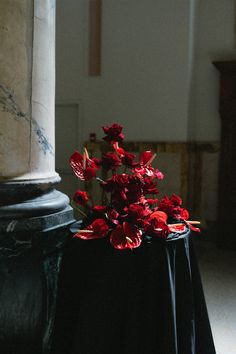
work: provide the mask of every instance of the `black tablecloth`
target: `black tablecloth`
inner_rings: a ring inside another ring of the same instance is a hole
[[[70,239],[66,248],[60,280],[56,321],[53,335],[52,354],[215,354],[214,346],[203,292],[197,263],[193,248],[190,232],[187,232],[184,237],[171,241],[158,240],[150,243],[144,241],[138,249],[121,251],[113,249],[106,239],[85,241],[77,239]]]

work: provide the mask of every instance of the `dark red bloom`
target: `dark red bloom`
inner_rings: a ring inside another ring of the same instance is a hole
[[[184,220],[188,220],[189,218],[189,213],[186,209],[182,208],[181,208],[179,216],[180,216],[180,219]]]
[[[143,192],[145,195],[148,194],[155,194],[159,193],[158,189],[157,188],[157,184],[151,179],[147,177],[146,176],[143,180]]]
[[[120,222],[118,221],[119,213],[116,211],[118,210],[112,209],[108,209],[107,213],[106,213],[109,220],[115,224],[117,224]]]
[[[119,147],[119,145],[117,141],[115,142],[113,142],[112,145],[114,149],[119,156],[120,158],[124,156],[125,152],[123,148]]]
[[[157,218],[153,218],[146,221],[144,227],[144,231],[145,231],[147,235],[153,236],[157,236],[159,238],[166,239],[170,231],[167,224],[165,222],[161,221],[160,222]]]
[[[129,215],[131,218],[132,219],[136,220],[143,219],[148,216],[151,212],[151,211],[148,206],[149,205],[134,204],[130,204],[128,208]]]
[[[101,238],[106,237],[108,233],[109,229],[108,225],[107,224],[104,219],[95,219],[91,224],[84,229],[75,234],[74,237],[77,237],[85,240]]]
[[[113,247],[120,250],[125,249],[130,249],[135,248],[140,246],[142,233],[137,227],[132,224],[127,222],[123,222],[120,226],[120,224],[111,232],[110,241]]]
[[[98,168],[97,164],[93,161],[94,160],[89,158],[87,152],[85,152],[83,156],[77,151],[75,151],[70,158],[69,162],[72,169],[75,174],[79,179],[88,181],[96,176],[96,171]]]
[[[142,153],[140,157],[140,161],[139,166],[135,167],[133,170],[133,172],[137,174],[137,176],[141,177],[145,175],[149,177],[154,178],[163,179],[164,177],[163,173],[158,170],[159,169],[154,169],[151,165],[151,164],[154,159],[156,155],[157,154],[154,154],[150,151],[146,151]]]
[[[170,199],[166,196],[164,196],[160,201],[158,205],[158,210],[164,211],[168,216],[174,217],[175,215],[175,207],[172,203]]]
[[[85,191],[77,190],[74,194],[72,199],[78,204],[81,205],[85,205],[87,202],[89,198],[88,197],[86,192]]]
[[[171,202],[174,206],[181,206],[182,204],[182,199],[178,196],[176,194],[172,194],[170,198],[169,198]]]
[[[106,135],[103,139],[108,142],[119,142],[123,140],[124,139],[124,135],[125,134],[121,133],[123,128],[122,126],[116,123],[114,123],[110,126],[104,126],[102,127],[104,132]]]
[[[136,156],[135,154],[127,152],[124,152],[123,157],[122,156],[121,160],[123,164],[124,165],[131,168],[135,167],[139,164],[136,162],[134,162],[134,160]]]
[[[109,152],[102,156],[102,160],[101,163],[104,169],[109,170],[114,170],[121,166],[121,161],[118,156],[115,153]]]

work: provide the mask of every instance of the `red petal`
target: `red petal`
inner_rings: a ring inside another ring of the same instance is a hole
[[[153,212],[150,216],[150,219],[156,219],[160,222],[162,222],[166,223],[168,217],[166,213],[162,211],[157,211]]]
[[[75,174],[79,179],[84,180],[83,165],[83,156],[77,151],[75,151],[70,158],[69,162],[72,169]]]
[[[200,232],[201,230],[200,229],[195,227],[190,223],[187,222],[187,223],[192,231],[196,232]]]
[[[140,163],[144,165],[148,163],[151,159],[153,156],[153,152],[151,151],[146,151],[142,153],[140,159]]]
[[[130,249],[135,248],[140,246],[141,242],[141,238],[142,232],[135,226],[127,222],[124,222],[123,225],[118,225],[116,229],[112,231],[110,239],[110,241],[113,247],[120,250],[125,249]]]
[[[172,224],[174,225],[169,224],[168,226],[170,231],[174,233],[183,232],[187,229],[186,228],[185,224]]]

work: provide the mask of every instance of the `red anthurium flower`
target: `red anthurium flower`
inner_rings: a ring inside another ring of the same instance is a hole
[[[101,163],[104,169],[109,170],[114,170],[121,166],[121,161],[119,157],[115,154],[111,152],[108,152],[102,156],[102,160]]]
[[[133,169],[133,172],[137,174],[140,178],[141,177],[145,175],[149,177],[154,178],[163,179],[164,177],[163,173],[158,170],[159,169],[154,169],[151,165],[151,164],[154,159],[156,155],[157,154],[154,154],[150,151],[146,151],[142,153],[140,157],[140,162],[139,166]]]
[[[109,209],[106,214],[107,214],[108,219],[115,224],[117,224],[120,222],[118,221],[119,213],[114,209]]]
[[[149,219],[155,219],[159,222],[163,222],[166,223],[167,221],[168,216],[167,215],[165,212],[161,211],[157,211],[153,212],[150,216]]]
[[[162,221],[160,221],[156,218],[150,219],[150,218],[145,222],[144,227],[144,231],[145,231],[147,235],[156,236],[159,238],[166,239],[167,237],[170,232],[168,225],[164,222]]]
[[[186,230],[186,225],[182,223],[178,223],[180,224],[168,224],[168,225],[170,232],[177,233],[181,232],[185,232]]]
[[[186,209],[182,208],[181,207],[180,214],[180,219],[184,220],[188,220],[189,218],[189,213]]]
[[[74,194],[72,199],[78,204],[81,205],[85,205],[87,203],[88,199],[87,193],[85,191],[77,190]]]
[[[78,231],[74,236],[85,240],[101,238],[106,237],[108,233],[109,229],[108,225],[107,224],[104,219],[95,219],[90,225],[86,227],[86,229]]]
[[[155,158],[156,154],[152,154],[154,153],[151,151],[146,151],[142,153],[140,157],[140,165],[145,166],[146,166],[150,165],[154,158]]]
[[[120,250],[126,249],[130,249],[139,247],[141,243],[141,239],[142,233],[137,227],[132,224],[127,222],[123,222],[122,226],[120,224],[111,232],[110,241],[113,247]]]
[[[123,148],[119,147],[119,146],[118,142],[114,142],[112,145],[117,154],[118,154],[120,158],[124,156],[125,152]]]
[[[200,222],[196,221],[185,221],[186,223],[190,228],[193,232],[200,232],[200,229],[192,225],[196,224],[200,224]]]
[[[98,169],[98,165],[91,159],[89,157],[86,148],[85,151],[84,155],[82,155],[77,151],[74,152],[70,158],[69,162],[72,169],[75,174],[79,179],[88,181],[96,176],[96,170]]]
[[[104,126],[102,127],[104,132],[107,135],[102,139],[108,142],[114,142],[118,141],[118,142],[123,140],[124,139],[124,135],[125,134],[121,133],[123,128],[122,126],[116,123],[114,123],[110,126]]]

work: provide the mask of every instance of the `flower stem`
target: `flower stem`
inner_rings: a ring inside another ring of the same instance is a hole
[[[71,202],[71,206],[76,209],[79,213],[85,217],[87,217],[87,215],[80,209],[76,203],[72,200]]]

